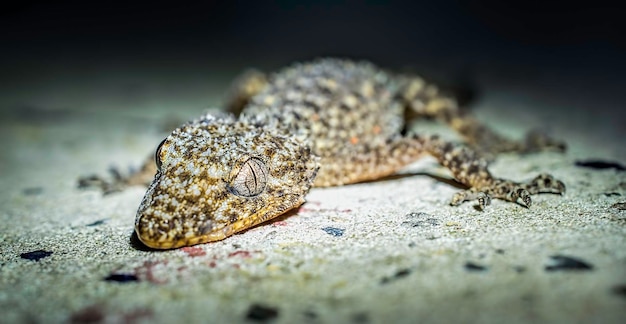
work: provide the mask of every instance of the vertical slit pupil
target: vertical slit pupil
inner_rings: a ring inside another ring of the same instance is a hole
[[[247,197],[252,197],[260,194],[264,189],[267,182],[267,170],[265,164],[257,158],[252,158],[246,161],[239,171],[232,183],[232,188],[234,193],[240,196]]]

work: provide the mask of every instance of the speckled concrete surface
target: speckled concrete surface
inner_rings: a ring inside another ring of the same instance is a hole
[[[15,106],[5,97],[0,132],[4,145],[0,153],[0,238],[0,323],[32,322],[238,322],[253,321],[330,323],[437,322],[519,323],[523,322],[618,323],[626,314],[626,211],[626,172],[613,169],[594,169],[575,166],[576,161],[598,159],[625,164],[623,116],[599,114],[584,108],[565,110],[495,86],[485,88],[485,96],[474,109],[476,114],[504,133],[517,137],[533,126],[550,128],[556,136],[566,139],[571,148],[567,154],[546,153],[527,156],[503,155],[491,167],[495,174],[517,180],[529,179],[539,172],[551,172],[567,184],[567,195],[535,195],[532,209],[497,201],[482,213],[469,204],[451,208],[447,203],[458,188],[446,180],[448,173],[429,158],[408,167],[403,174],[380,181],[335,188],[313,189],[300,210],[220,242],[163,252],[147,251],[132,239],[135,211],[145,190],[140,187],[105,196],[95,190],[78,190],[77,177],[94,173],[104,174],[109,166],[138,166],[166,134],[164,125],[173,117],[181,119],[196,117],[206,105],[220,101],[212,88],[207,97],[192,97],[184,103],[159,100],[159,90],[141,104],[108,98],[95,103],[77,99],[69,103],[63,96],[33,95],[32,106]],[[441,126],[421,122],[415,128],[455,136]],[[109,110],[88,108],[113,103],[119,107]]]

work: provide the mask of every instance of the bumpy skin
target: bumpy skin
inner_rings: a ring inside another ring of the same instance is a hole
[[[451,170],[456,180],[466,185],[469,189],[454,196],[450,204],[457,205],[464,201],[477,199],[483,209],[494,197],[531,206],[530,195],[542,192],[564,193],[565,185],[549,175],[541,175],[525,185],[495,178],[490,174],[482,154],[506,151],[529,151],[551,148],[564,149],[562,145],[545,137],[521,142],[512,141],[495,134],[472,118],[459,112],[453,99],[441,95],[435,87],[418,78],[390,74],[368,63],[334,59],[324,59],[304,64],[297,64],[267,78],[255,72],[243,77],[236,86],[230,109],[240,116],[204,116],[180,127],[164,140],[156,154],[158,171],[139,208],[136,220],[136,231],[141,241],[152,248],[167,249],[219,240],[272,218],[300,205],[311,186],[334,186],[374,179],[391,174],[425,154],[432,154],[443,165]],[[450,125],[480,152],[432,137],[422,137],[416,134],[401,135],[408,111],[414,115],[434,117]]]

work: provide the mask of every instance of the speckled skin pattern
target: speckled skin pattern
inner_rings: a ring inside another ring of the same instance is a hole
[[[497,135],[474,119],[460,112],[454,100],[439,93],[437,88],[416,77],[397,75],[384,71],[369,63],[335,59],[321,59],[310,63],[296,64],[268,77],[256,72],[246,74],[235,85],[229,107],[234,114],[219,116],[207,115],[181,126],[162,142],[156,154],[158,170],[138,210],[135,229],[139,239],[148,246],[160,249],[174,248],[219,240],[280,215],[302,204],[306,194],[312,186],[334,186],[375,179],[391,174],[425,154],[430,154],[451,171],[455,179],[470,188],[453,196],[451,204],[456,205],[469,200],[477,200],[481,209],[489,204],[492,197],[531,206],[530,195],[543,192],[565,193],[565,185],[548,174],[540,175],[528,183],[519,183],[495,178],[488,172],[485,155],[508,151],[524,152],[555,148],[562,151],[563,145],[544,136],[533,134],[524,141],[512,141]],[[423,137],[416,134],[403,135],[408,116],[428,116],[443,121],[459,132],[472,148],[444,141],[435,136]]]

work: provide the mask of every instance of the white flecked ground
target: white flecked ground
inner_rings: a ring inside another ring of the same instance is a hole
[[[459,188],[440,178],[448,174],[430,158],[410,166],[403,176],[337,188],[313,189],[300,210],[217,243],[164,252],[146,251],[131,240],[135,211],[145,191],[140,186],[103,197],[97,190],[80,190],[76,187],[78,176],[95,173],[104,174],[109,166],[138,166],[166,134],[162,127],[173,117],[182,120],[197,116],[205,106],[217,103],[225,82],[202,95],[180,103],[154,88],[148,99],[134,101],[116,97],[116,93],[103,95],[101,101],[75,96],[69,86],[31,95],[28,109],[16,105],[21,94],[8,94],[4,98],[0,134],[5,143],[0,153],[0,239],[0,322],[240,322],[266,318],[278,323],[453,322],[508,323],[535,322],[621,322],[626,313],[626,211],[611,206],[626,201],[626,172],[575,167],[574,161],[595,158],[626,163],[626,152],[620,139],[626,135],[619,125],[621,116],[595,113],[582,107],[555,107],[494,86],[486,89],[474,112],[498,130],[516,137],[533,126],[549,127],[556,136],[567,139],[570,149],[567,154],[546,153],[527,156],[504,155],[491,167],[495,174],[517,180],[529,179],[539,172],[550,172],[567,183],[567,195],[536,195],[531,209],[496,200],[484,213],[467,204],[452,208],[446,203]],[[545,271],[555,254],[580,259],[594,267],[587,271]],[[20,254],[37,250],[51,251],[52,255],[37,261],[22,259]],[[429,132],[451,133],[441,126],[421,122],[416,126]],[[137,276],[138,281],[122,282],[104,280],[113,274]],[[471,271],[468,262],[483,269]]]

